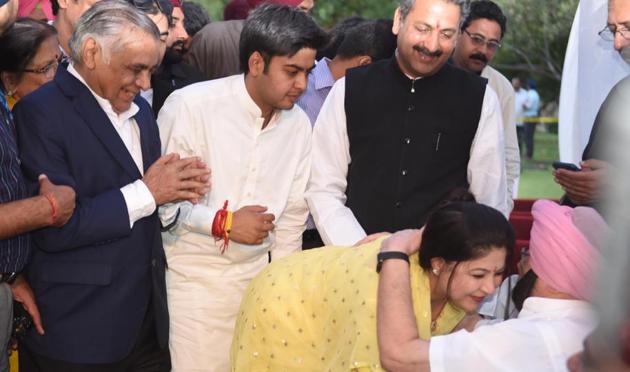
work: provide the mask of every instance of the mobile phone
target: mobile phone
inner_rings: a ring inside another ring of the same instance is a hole
[[[563,169],[577,172],[581,171],[581,167],[580,169],[577,165],[571,163],[567,163],[558,161],[554,161],[552,165],[554,169],[558,170],[559,169]]]

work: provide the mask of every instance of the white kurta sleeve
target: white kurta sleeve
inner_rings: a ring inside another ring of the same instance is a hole
[[[195,123],[195,119],[188,109],[184,98],[176,93],[170,95],[161,109],[157,120],[160,133],[163,154],[177,153],[183,158],[193,156],[200,156],[197,140],[206,140],[203,132]],[[211,236],[211,229],[216,210],[201,204],[194,205],[188,201],[176,203],[172,203],[161,206],[158,211],[163,226],[168,228],[168,232],[175,235],[182,235],[189,231]]]
[[[293,179],[286,206],[276,224],[275,233],[275,243],[271,252],[272,260],[287,256],[297,251],[300,251],[302,247],[302,235],[306,228],[306,222],[308,215],[308,209],[305,197],[305,193],[311,170],[311,136],[310,123],[306,115],[304,115],[304,123],[292,123],[296,125],[302,125],[306,128],[303,140],[302,152],[300,155],[300,159],[294,179]]]
[[[489,86],[484,95],[482,111],[476,134],[473,140],[467,171],[467,176],[471,191],[478,202],[497,209],[507,217],[509,216],[505,160],[505,152],[503,123],[497,95]]]
[[[430,367],[431,372],[489,371],[529,372],[534,371],[560,371],[552,366],[545,342],[535,330],[535,325],[521,326],[515,321],[509,321],[503,323],[479,327],[472,333],[465,330],[442,336],[431,337],[429,349]]]
[[[515,97],[513,91],[503,92],[500,98],[503,122],[505,145],[506,167],[507,191],[507,202],[508,212],[512,211],[514,203],[513,201],[514,191],[517,187],[516,183],[519,179],[520,175],[520,153],[516,129]]]
[[[365,232],[358,222],[350,209],[345,206],[348,168],[350,162],[349,141],[347,131],[344,103],[345,99],[345,77],[336,82],[323,105],[314,127],[313,139],[311,176],[306,194],[306,199],[318,230],[325,244],[330,245],[352,245],[366,236]]]

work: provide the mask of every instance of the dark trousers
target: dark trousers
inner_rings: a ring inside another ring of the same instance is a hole
[[[52,359],[32,352],[22,343],[19,347],[19,364],[20,372],[169,372],[171,368],[170,356],[168,348],[161,349],[158,344],[155,329],[155,319],[151,303],[150,303],[139,333],[138,338],[130,354],[122,360],[111,364],[78,364]]]
[[[524,126],[524,135],[525,133],[524,137],[526,148],[526,155],[528,159],[532,159],[534,150],[534,135],[536,128],[537,123],[525,123]]]

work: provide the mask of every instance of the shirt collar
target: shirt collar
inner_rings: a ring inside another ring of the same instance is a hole
[[[329,67],[330,59],[324,57],[316,64],[315,68],[311,72],[315,89],[319,90],[332,87],[335,82]]]
[[[523,308],[519,314],[519,318],[524,317],[534,316],[538,314],[542,314],[547,318],[559,318],[566,317],[566,312],[571,311],[582,312],[586,314],[589,314],[594,312],[592,305],[585,301],[580,300],[558,299],[539,297],[528,297],[523,304]]]
[[[110,102],[106,99],[101,97],[93,91],[83,78],[74,67],[71,62],[68,66],[67,71],[76,78],[84,85],[85,85],[92,94],[96,100],[99,105],[108,116],[113,116],[119,118],[117,119],[123,121],[131,118],[138,113],[139,107],[133,102],[128,110],[119,114],[115,112]]]

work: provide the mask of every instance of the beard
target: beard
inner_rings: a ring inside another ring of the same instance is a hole
[[[170,65],[175,64],[182,62],[184,53],[185,53],[184,46],[184,40],[176,40],[172,46],[166,48],[166,51],[163,60],[163,64]]]
[[[622,48],[619,52],[620,55],[626,64],[630,65],[630,47],[624,47],[626,48]]]

